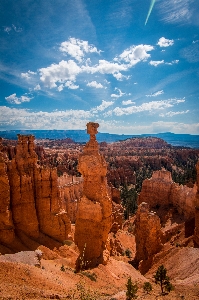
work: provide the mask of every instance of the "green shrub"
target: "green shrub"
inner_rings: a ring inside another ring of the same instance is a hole
[[[130,258],[132,253],[130,249],[128,247],[125,251],[125,255]]]
[[[145,282],[143,288],[144,291],[148,293],[152,291],[152,286],[150,282]]]
[[[62,265],[60,269],[60,270],[64,272],[65,270],[65,268],[63,264]]]
[[[129,300],[137,298],[136,294],[138,290],[138,287],[136,283],[134,285],[132,282],[131,277],[129,277],[126,285],[127,289],[126,294],[126,300]]]

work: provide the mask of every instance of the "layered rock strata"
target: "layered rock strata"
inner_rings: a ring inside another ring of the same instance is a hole
[[[195,198],[197,190],[195,186],[192,188],[174,183],[172,180],[171,173],[163,169],[158,171],[155,171],[150,179],[145,179],[142,185],[142,189],[138,198],[138,204],[143,202],[147,202],[151,208],[158,206],[167,206],[171,204],[176,207],[179,213],[184,215],[186,220],[193,218],[195,214],[195,208],[196,202]]]
[[[61,206],[57,182],[57,174],[56,169],[40,167],[37,163],[38,158],[35,151],[34,136],[28,135],[29,136],[18,135],[18,142],[16,148],[16,156],[10,161],[5,161],[1,154],[0,171],[0,194],[1,198],[0,211],[0,243],[9,244],[14,241],[15,236],[20,236],[20,232],[33,239],[38,242],[41,233],[58,241],[62,242],[67,238],[70,231],[70,222],[65,211],[61,210]]]
[[[154,254],[158,253],[162,247],[161,239],[162,235],[160,219],[156,214],[156,213],[149,210],[149,205],[143,201],[138,207],[137,214],[136,212],[135,227],[136,254],[135,259],[139,264],[139,269],[143,274],[149,268]]]
[[[70,219],[71,223],[75,223],[76,221],[77,208],[79,200],[80,200],[83,192],[83,181],[82,177],[71,176],[65,173],[60,177],[58,179],[58,184],[61,201],[62,210],[63,209],[67,212],[68,216]]]
[[[90,134],[90,139],[84,148],[83,153],[80,155],[78,168],[83,177],[83,195],[80,201],[79,200],[76,221],[75,242],[80,251],[80,255],[77,261],[77,269],[94,267],[101,263],[104,263],[107,258],[108,252],[107,254],[106,244],[108,236],[112,223],[112,205],[110,189],[107,184],[106,174],[107,172],[107,166],[104,157],[99,152],[99,146],[96,140],[95,134],[97,133],[98,124],[91,122],[87,124],[87,133]]]
[[[112,186],[111,186],[112,204],[112,226],[110,231],[114,233],[115,233],[120,229],[122,229],[124,217],[124,209],[121,203],[120,191]]]
[[[1,139],[0,142],[0,241],[4,243],[10,243],[13,241],[14,237],[14,227],[12,219],[12,215],[10,205],[10,188],[9,181],[7,173],[7,167],[2,153],[1,152],[2,148],[1,143]]]
[[[197,247],[199,247],[199,162],[198,162],[196,167],[197,171],[197,189],[196,198],[195,215],[195,228],[194,237],[194,241]]]

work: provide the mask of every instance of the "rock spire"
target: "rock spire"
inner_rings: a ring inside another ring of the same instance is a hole
[[[108,254],[108,250],[106,250],[106,244],[108,236],[112,223],[112,205],[110,189],[107,184],[107,180],[106,176],[107,170],[107,166],[104,157],[99,152],[99,146],[96,140],[97,129],[100,125],[97,123],[89,122],[87,125],[87,132],[90,136],[90,140],[85,146],[83,152],[79,157],[79,163],[78,167],[79,171],[83,176],[83,195],[78,205],[77,215],[76,220],[75,241],[80,251],[80,255],[77,261],[77,269],[94,267],[101,263],[105,263],[105,258]]]

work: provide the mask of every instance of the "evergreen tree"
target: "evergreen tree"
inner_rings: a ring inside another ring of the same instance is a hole
[[[172,290],[173,290],[173,285],[170,283],[169,278],[167,275],[167,271],[165,267],[162,265],[160,266],[159,266],[155,275],[154,274],[155,282],[156,284],[160,284],[162,293],[164,293],[164,289],[169,292]]]
[[[126,300],[129,300],[137,298],[136,294],[138,289],[138,287],[136,283],[134,285],[132,282],[131,277],[129,277],[126,285],[127,289],[126,296]]]

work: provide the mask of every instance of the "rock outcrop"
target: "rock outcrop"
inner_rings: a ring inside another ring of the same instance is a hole
[[[161,250],[162,246],[161,240],[162,234],[161,228],[160,219],[155,212],[149,211],[149,205],[143,201],[138,207],[137,214],[136,212],[135,227],[136,254],[135,259],[139,264],[139,269],[143,275],[149,268],[151,264],[153,256]]]
[[[195,215],[195,226],[194,241],[197,247],[199,247],[199,162],[198,162],[196,167],[197,171],[197,189],[196,198]]]
[[[83,181],[82,177],[71,176],[65,173],[63,175],[58,178],[58,184],[61,201],[61,207],[66,211],[71,223],[75,223],[76,221],[77,208],[78,204],[83,192]]]
[[[1,152],[2,148],[1,143],[1,139],[0,142],[0,240],[4,243],[10,243],[13,241],[14,237],[14,227],[12,219],[12,215],[10,205],[10,188],[9,181],[7,173],[7,167],[2,153]]]
[[[122,229],[124,216],[124,209],[121,203],[120,191],[112,186],[111,186],[112,204],[112,226],[110,231],[114,233],[115,233],[120,229]]]
[[[29,136],[18,135],[18,142],[16,148],[16,156],[11,160],[5,160],[1,153],[0,162],[0,193],[1,197],[0,212],[0,242],[12,249],[12,245],[8,245],[13,242],[15,238],[24,235],[36,241],[39,241],[42,234],[61,242],[67,238],[70,231],[70,222],[65,211],[61,210],[61,206],[57,181],[57,174],[56,169],[40,167],[37,163],[38,158],[35,151],[34,136],[28,135]]]
[[[195,208],[196,202],[195,198],[197,190],[195,186],[192,188],[174,183],[172,180],[171,173],[164,169],[157,171],[153,172],[152,177],[144,180],[142,185],[142,189],[138,198],[138,204],[145,202],[149,204],[150,208],[153,208],[157,206],[167,206],[171,204],[177,209],[180,214],[184,215],[185,219],[190,219],[194,217],[195,213]]]
[[[94,267],[101,263],[104,263],[109,254],[107,253],[106,244],[108,236],[112,223],[112,205],[110,189],[107,184],[106,174],[107,172],[107,166],[103,157],[99,152],[99,146],[96,140],[95,134],[97,133],[98,124],[91,122],[87,124],[87,133],[90,134],[90,139],[84,148],[83,153],[80,155],[78,168],[83,177],[83,195],[80,201],[79,200],[76,221],[75,242],[80,251],[80,255],[77,261],[77,269],[90,267]]]

